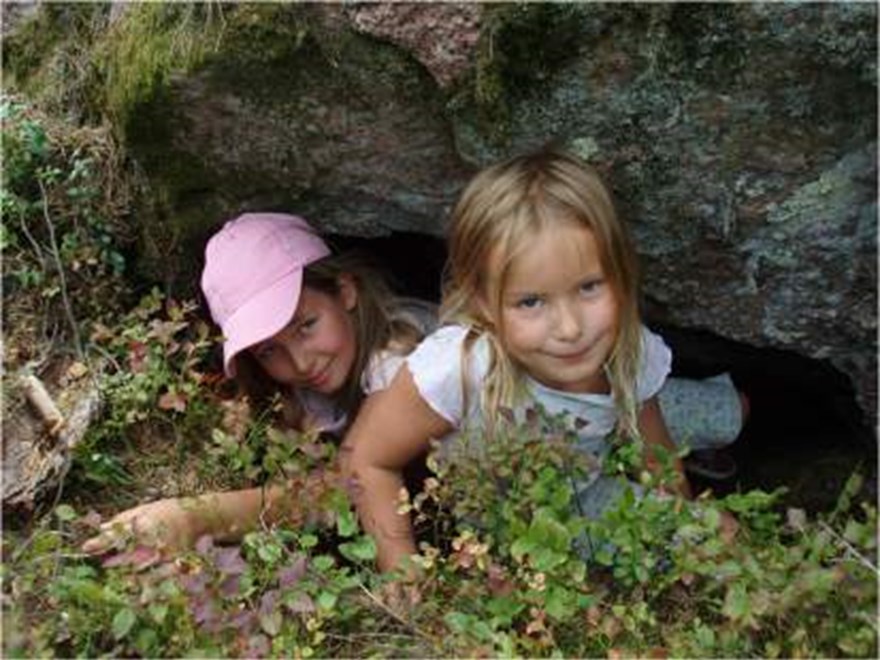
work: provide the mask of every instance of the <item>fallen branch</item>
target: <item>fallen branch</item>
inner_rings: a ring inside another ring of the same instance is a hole
[[[82,440],[91,424],[100,415],[102,399],[97,385],[94,381],[77,393],[75,401],[63,414],[41,380],[32,374],[28,373],[19,377],[23,397],[34,411],[34,415],[18,414],[4,421],[2,498],[4,506],[31,508],[36,500],[59,488],[71,464],[73,448]],[[52,441],[46,442],[46,433],[36,423],[47,429]]]

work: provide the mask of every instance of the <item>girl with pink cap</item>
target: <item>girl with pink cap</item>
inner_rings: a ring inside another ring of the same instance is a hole
[[[304,219],[292,215],[268,213],[248,213],[226,223],[207,243],[201,285],[213,318],[223,332],[223,361],[226,374],[237,379],[255,406],[264,407],[280,393],[284,422],[295,429],[341,434],[365,400],[388,386],[406,356],[434,325],[434,311],[429,304],[393,296],[381,277],[353,254],[334,255]],[[162,547],[187,547],[205,533],[220,539],[235,539],[256,526],[260,519],[292,515],[290,487],[278,486],[204,495],[194,499],[164,499],[124,511],[102,526],[103,532],[85,543],[87,553],[108,550],[122,534],[134,531],[143,540]]]

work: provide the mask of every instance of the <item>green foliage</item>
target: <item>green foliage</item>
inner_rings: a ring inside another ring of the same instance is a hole
[[[225,24],[222,5],[216,2],[199,3],[153,3],[133,4],[127,7],[126,16],[111,27],[106,39],[102,40],[93,57],[103,88],[102,105],[124,131],[132,110],[140,103],[153,101],[175,72],[191,70],[216,51],[222,37]]]
[[[600,467],[577,453],[562,420],[531,413],[524,424],[499,423],[490,442],[467,441],[440,449],[429,459],[436,473],[414,497],[402,494],[399,510],[431,521],[448,537],[440,547],[423,543],[414,559],[418,596],[401,609],[388,578],[374,573],[375,544],[360,531],[342,484],[331,481],[297,494],[297,503],[320,511],[295,528],[267,526],[247,535],[239,545],[220,545],[209,537],[200,538],[192,551],[170,558],[144,547],[133,547],[98,564],[76,553],[75,545],[98,522],[63,503],[25,539],[4,537],[5,649],[7,657],[106,655],[251,657],[472,656],[638,656],[703,657],[876,656],[876,507],[855,500],[861,484],[854,475],[833,512],[811,521],[802,510],[777,511],[778,493],[753,492],[691,502],[654,492],[665,480],[642,479],[643,496],[626,495],[599,520],[585,520],[575,513],[575,485]],[[319,450],[315,437],[283,435],[259,419],[252,422],[239,460],[243,476],[270,481],[294,479],[329,468],[335,458],[333,449]],[[721,539],[721,517],[733,511],[741,526],[733,541]],[[635,455],[622,443],[608,464],[632,471]],[[229,461],[235,454],[231,440],[212,447]],[[138,308],[154,320],[158,300]]]
[[[94,71],[88,62],[88,54],[92,41],[106,30],[111,11],[110,3],[69,3],[47,3],[35,8],[30,17],[7,32],[2,39],[4,87],[26,95],[41,107],[59,115],[78,118],[87,113],[93,100],[89,98],[94,86]]]
[[[509,140],[512,122],[511,107],[528,90],[539,88],[578,54],[578,45],[593,28],[589,13],[596,10],[574,3],[497,3],[486,7],[482,20],[483,25],[473,75],[473,82],[465,92],[466,98],[460,97],[455,103],[472,102],[479,128],[493,146],[503,146]],[[547,40],[547,34],[554,34],[554,39]]]
[[[642,478],[646,494],[637,497],[631,488],[600,519],[586,521],[572,515],[567,504],[575,490],[567,488],[597,469],[574,456],[559,419],[536,422],[534,417],[522,428],[501,427],[484,451],[467,451],[439,464],[439,482],[427,491],[432,499],[463,516],[448,556],[426,545],[418,559],[430,590],[423,598],[423,616],[443,616],[452,633],[449,652],[456,655],[492,655],[643,656],[658,652],[674,657],[876,655],[877,570],[875,565],[877,521],[876,508],[864,502],[856,508],[852,499],[861,486],[856,476],[847,486],[837,509],[826,519],[808,522],[803,511],[789,511],[786,523],[773,507],[781,493],[738,493],[718,501],[703,497],[694,502],[656,493],[669,479]],[[625,472],[633,470],[632,452],[621,446],[607,463]],[[732,541],[723,536],[722,515],[735,514],[741,528]]]
[[[5,312],[4,333],[11,344],[19,348],[40,345],[42,332],[78,343],[79,333],[91,321],[108,320],[126,298],[127,286],[122,277],[127,267],[124,252],[128,239],[117,219],[128,205],[129,192],[122,180],[115,147],[106,132],[100,129],[78,129],[46,117],[15,97],[0,97],[3,163],[0,196],[1,219],[0,244],[2,251]],[[4,359],[14,365],[18,356],[4,354]]]
[[[102,395],[107,402],[105,414],[75,449],[73,478],[78,481],[95,482],[102,485],[128,483],[129,478],[115,457],[118,443],[132,436],[132,429],[141,423],[165,423],[183,437],[205,436],[219,417],[218,402],[206,385],[212,379],[205,372],[206,361],[216,342],[207,324],[196,316],[197,305],[187,301],[181,303],[164,297],[156,288],[130,312],[122,317],[114,329],[101,325],[96,325],[92,340],[114,367],[101,380]]]

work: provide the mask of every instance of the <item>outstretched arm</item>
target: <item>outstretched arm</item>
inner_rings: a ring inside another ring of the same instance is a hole
[[[352,485],[361,523],[377,544],[379,569],[385,571],[396,568],[401,560],[416,552],[411,523],[408,515],[398,514],[398,494],[403,486],[402,469],[410,461],[428,449],[431,439],[441,437],[453,430],[452,424],[433,410],[422,398],[416,387],[408,367],[404,364],[388,389],[373,395],[365,401],[343,444],[342,463],[343,474]]]
[[[102,525],[100,534],[87,540],[83,545],[84,552],[96,554],[110,551],[119,543],[132,536],[142,543],[163,550],[178,550],[190,548],[200,536],[208,534],[220,541],[237,541],[262,523],[299,525],[308,512],[297,505],[303,490],[313,491],[338,478],[338,472],[316,471],[286,484],[234,491],[209,493],[194,497],[164,499],[144,504],[124,511]]]

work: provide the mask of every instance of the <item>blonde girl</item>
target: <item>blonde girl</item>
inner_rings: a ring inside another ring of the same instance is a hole
[[[213,317],[223,333],[224,371],[241,383],[253,406],[264,408],[280,394],[284,422],[292,428],[340,435],[361,406],[388,385],[407,354],[433,324],[433,310],[429,304],[395,298],[377,273],[352,255],[334,255],[304,219],[286,214],[249,213],[228,222],[207,243],[201,286]],[[306,506],[295,507],[292,500],[300,496],[289,484],[147,503],[121,513],[104,525],[102,534],[86,542],[84,549],[89,552],[106,551],[121,535],[133,532],[143,541],[164,547],[186,548],[204,533],[232,541],[256,526],[261,518],[268,521],[301,516]],[[333,479],[334,475],[320,474],[313,479]]]
[[[577,431],[577,447],[601,461],[609,449],[606,438],[613,432],[645,441],[647,468],[657,471],[654,447],[674,449],[659,401],[670,370],[672,356],[664,341],[641,324],[638,307],[638,275],[635,253],[625,226],[619,221],[608,190],[593,170],[564,151],[541,151],[487,168],[468,184],[453,212],[449,238],[449,262],[441,316],[446,323],[412,352],[384,395],[364,408],[346,438],[345,472],[358,483],[356,500],[362,522],[378,543],[380,569],[391,569],[415,550],[409,519],[395,512],[402,465],[427,448],[431,440],[464,431],[490,430],[502,407],[520,414],[538,402],[551,414],[563,414]],[[586,516],[598,516],[621,492],[623,484],[598,472],[577,486],[576,501]],[[724,414],[710,441],[721,444],[734,440],[742,423],[737,391],[729,384],[709,407]],[[675,462],[678,490],[687,497],[690,490],[679,460]]]

